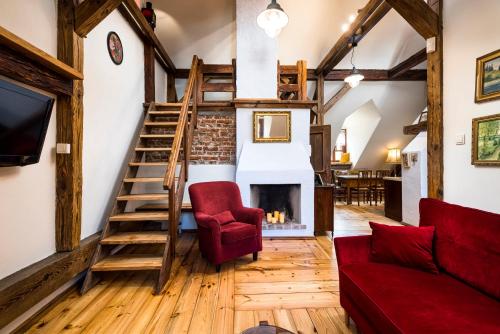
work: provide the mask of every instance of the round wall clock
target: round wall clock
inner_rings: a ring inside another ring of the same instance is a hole
[[[107,40],[107,46],[110,57],[112,60],[116,65],[120,65],[122,63],[123,59],[123,47],[120,39],[116,32],[112,31],[108,33]]]

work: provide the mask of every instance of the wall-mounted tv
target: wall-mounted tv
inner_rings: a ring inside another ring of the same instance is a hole
[[[42,149],[54,102],[53,98],[43,95],[22,87],[0,79],[0,166],[21,166],[38,163]]]

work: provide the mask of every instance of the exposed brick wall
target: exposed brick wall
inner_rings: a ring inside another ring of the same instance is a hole
[[[236,116],[234,112],[211,112],[199,112],[198,117],[198,127],[195,131],[191,153],[191,163],[196,164],[235,164],[236,146]]]
[[[234,112],[214,111],[200,111],[198,114],[198,128],[195,129],[190,162],[192,164],[235,164],[236,144],[236,116]],[[155,152],[153,153],[148,153],[146,160],[152,162],[167,161],[167,154],[164,152]],[[149,146],[165,147],[165,140],[151,140]],[[174,133],[174,128],[167,129],[158,128],[153,131],[153,133]],[[158,121],[172,121],[176,119],[165,118],[157,118]],[[168,140],[169,147],[172,140]]]

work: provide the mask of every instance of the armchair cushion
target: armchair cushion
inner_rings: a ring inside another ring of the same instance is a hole
[[[370,222],[370,227],[372,228],[371,249],[371,259],[376,262],[394,264],[419,269],[436,274],[440,273],[434,261],[432,252],[434,231],[434,226],[425,227],[401,226],[391,226]]]
[[[255,238],[257,234],[257,230],[255,225],[248,224],[239,222],[232,222],[221,226],[221,242],[224,244],[228,244],[238,242],[245,239],[251,238]]]
[[[234,217],[231,212],[232,211],[226,210],[224,211],[219,213],[212,216],[220,223],[218,224],[223,225],[231,223],[236,221]]]

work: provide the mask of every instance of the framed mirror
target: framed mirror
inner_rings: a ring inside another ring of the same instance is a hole
[[[291,116],[290,111],[281,111],[279,112],[254,112],[254,120],[253,118],[254,131],[253,138],[255,143],[262,142],[291,142]]]

